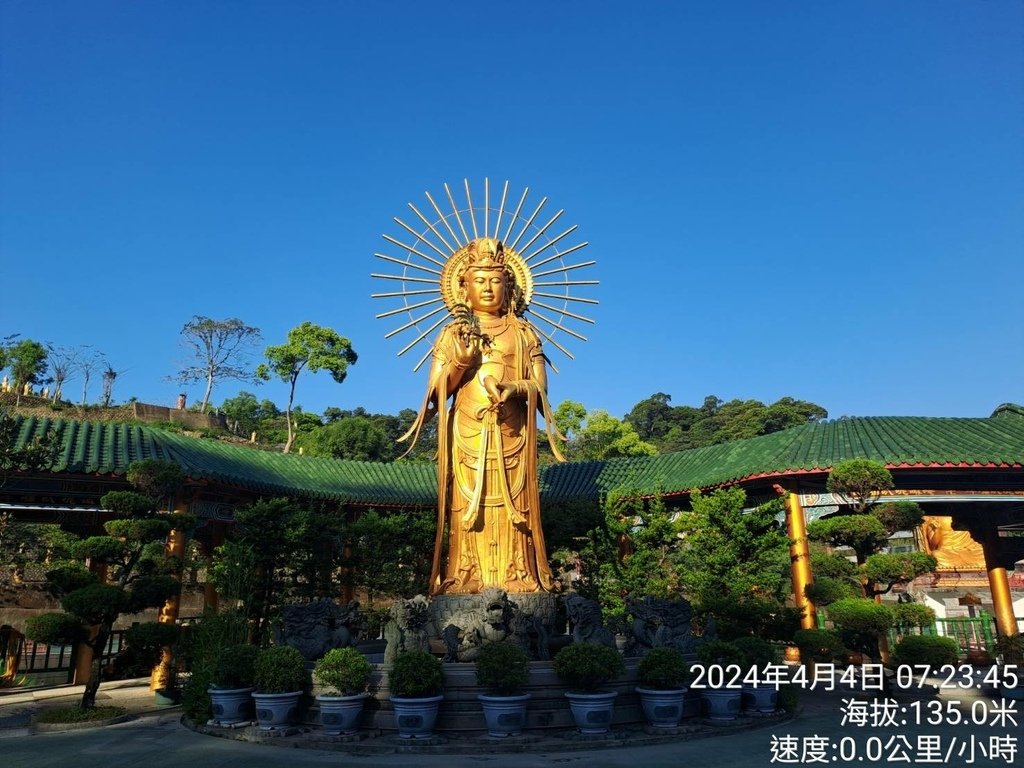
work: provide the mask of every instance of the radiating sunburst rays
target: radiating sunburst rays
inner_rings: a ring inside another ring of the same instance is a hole
[[[394,220],[401,230],[397,237],[383,234],[391,253],[374,253],[375,257],[399,268],[387,273],[372,273],[372,277],[383,281],[395,289],[372,294],[373,298],[385,299],[398,305],[376,316],[383,319],[397,318],[400,324],[386,334],[385,338],[400,337],[403,346],[397,353],[401,356],[425,342],[427,348],[413,368],[417,371],[430,355],[434,337],[451,317],[455,302],[452,281],[457,270],[445,269],[452,257],[463,254],[466,244],[480,237],[500,238],[524,300],[523,313],[547,343],[571,359],[567,337],[586,342],[586,337],[572,327],[595,321],[582,313],[588,305],[597,305],[597,299],[572,294],[572,290],[598,285],[598,281],[578,278],[597,262],[567,259],[588,245],[587,241],[571,244],[577,225],[573,225],[555,235],[562,208],[545,220],[546,197],[528,205],[529,187],[524,188],[513,209],[509,181],[504,182],[497,205],[492,205],[489,181],[484,179],[482,204],[475,204],[468,179],[464,180],[464,202],[460,203],[446,182],[441,204],[428,192],[424,193],[429,206],[408,204],[413,216],[412,225],[395,216]]]

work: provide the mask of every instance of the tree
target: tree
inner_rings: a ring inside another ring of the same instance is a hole
[[[117,618],[123,613],[132,613],[161,606],[180,590],[180,584],[171,574],[176,565],[164,556],[162,541],[173,528],[187,524],[180,518],[158,512],[167,503],[168,493],[185,480],[179,466],[161,460],[149,459],[129,465],[127,477],[136,490],[107,492],[100,501],[102,507],[117,516],[104,524],[106,535],[89,537],[74,545],[76,557],[107,565],[111,573],[110,581],[102,583],[93,572],[80,565],[58,567],[46,574],[50,588],[62,598],[63,614],[42,614],[27,621],[26,635],[38,642],[53,643],[77,638],[93,651],[93,666],[80,703],[81,709],[93,708],[101,680],[101,658]],[[89,625],[95,628],[91,634],[84,631]]]
[[[84,406],[88,403],[87,396],[89,384],[93,375],[104,366],[109,367],[102,352],[93,349],[88,345],[84,345],[78,355],[78,369],[81,371],[83,379],[83,388],[81,405]]]
[[[57,403],[62,397],[64,384],[73,371],[79,367],[77,350],[65,347],[57,346],[47,343],[47,356],[52,375],[54,388],[51,394],[52,403]]]
[[[251,348],[261,340],[261,333],[259,329],[245,324],[237,318],[214,320],[204,316],[196,315],[182,327],[183,343],[191,352],[196,364],[185,366],[177,375],[177,381],[184,384],[205,380],[206,386],[200,410],[206,413],[215,381],[223,379],[232,379],[244,381],[256,381],[254,373],[245,366]]]
[[[254,394],[242,390],[236,397],[225,400],[219,409],[225,413],[230,431],[234,434],[248,436],[255,432],[261,435],[272,423],[281,416],[281,412],[273,402],[268,399],[259,402]]]
[[[292,419],[292,409],[297,379],[304,369],[314,373],[323,369],[328,371],[337,383],[342,383],[346,376],[348,366],[357,362],[357,355],[352,349],[350,341],[333,330],[307,321],[289,331],[287,341],[284,345],[268,346],[264,353],[267,362],[258,366],[256,374],[260,379],[269,380],[273,373],[290,386],[288,404],[286,410],[288,434],[284,452],[289,452],[295,439],[295,434]]]
[[[568,438],[564,453],[569,461],[603,460],[618,457],[652,455],[657,454],[657,449],[652,445],[641,440],[634,427],[629,423],[618,419],[599,409],[587,412],[582,404],[572,401],[564,401],[557,407],[554,417],[560,432]]]
[[[47,426],[43,432],[26,441],[19,441],[22,422],[10,414],[6,409],[0,408],[0,489],[5,485],[11,473],[15,471],[32,472],[49,469],[56,460],[59,446],[56,434],[51,425]]]
[[[396,443],[373,419],[365,416],[350,416],[333,422],[301,436],[298,441],[307,454],[317,456],[328,456],[333,458],[360,461],[387,462],[395,459]]]
[[[102,377],[102,403],[104,407],[109,407],[112,400],[112,390],[115,382],[120,373],[112,368],[110,364],[106,362],[106,368],[103,372]]]
[[[843,497],[856,514],[863,514],[877,501],[883,491],[891,489],[895,486],[891,474],[883,463],[867,459],[851,459],[839,463],[832,469],[826,482],[826,487],[829,492]]]
[[[44,383],[44,377],[47,371],[47,349],[40,343],[29,339],[25,339],[8,347],[7,352],[7,361],[12,373],[14,390],[20,395],[26,385],[31,385]]]
[[[346,577],[352,585],[365,590],[370,608],[379,597],[392,598],[409,597],[416,594],[424,594],[428,591],[431,562],[424,554],[432,551],[436,529],[436,515],[399,510],[382,511],[368,510],[347,527],[345,535],[349,545],[350,555],[347,560]]]

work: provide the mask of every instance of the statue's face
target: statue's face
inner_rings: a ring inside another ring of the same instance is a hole
[[[505,295],[505,277],[503,271],[494,269],[484,270],[469,270],[466,274],[464,280],[468,302],[472,310],[491,314],[499,312],[503,306]]]

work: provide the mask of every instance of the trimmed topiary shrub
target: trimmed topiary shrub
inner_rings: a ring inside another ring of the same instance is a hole
[[[439,695],[445,687],[441,660],[425,651],[413,650],[398,653],[388,674],[388,684],[392,695],[402,698],[424,698]]]
[[[475,662],[477,683],[491,694],[499,696],[510,696],[519,695],[529,680],[529,658],[526,652],[517,644],[505,641],[481,646]]]
[[[316,664],[313,673],[314,678],[321,684],[329,688],[331,696],[352,696],[364,692],[372,674],[372,666],[364,654],[352,647],[330,649]]]
[[[285,693],[303,690],[307,683],[304,658],[298,650],[290,646],[275,646],[259,650],[255,660],[253,682],[258,693]]]
[[[638,679],[643,687],[659,690],[673,690],[685,687],[689,681],[691,676],[689,666],[680,652],[672,647],[664,646],[654,648],[643,657],[638,666]]]
[[[253,687],[255,675],[255,660],[260,651],[255,645],[239,644],[226,647],[218,653],[213,663],[210,673],[210,683],[214,688],[236,689]]]
[[[560,649],[554,659],[554,669],[556,674],[571,691],[582,692],[596,692],[607,682],[625,671],[624,661],[616,649],[603,645],[580,643],[575,643]]]
[[[919,664],[937,668],[947,664],[957,664],[959,656],[959,645],[953,638],[936,636],[908,636],[899,641],[893,651],[893,662],[898,665],[912,665]]]
[[[827,663],[843,658],[846,654],[847,650],[837,631],[826,629],[800,629],[794,635],[794,643],[799,650],[803,662],[810,662]]]

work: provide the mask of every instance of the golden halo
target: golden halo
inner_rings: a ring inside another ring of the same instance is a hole
[[[567,246],[577,227],[573,225],[556,234],[552,227],[564,212],[560,210],[545,221],[541,215],[548,198],[527,206],[528,186],[517,200],[509,196],[510,181],[505,181],[497,205],[492,203],[490,182],[484,178],[482,204],[474,202],[468,179],[464,180],[464,203],[458,202],[449,185],[444,183],[444,208],[428,191],[425,195],[430,207],[409,204],[415,226],[394,217],[401,230],[397,237],[384,233],[384,241],[400,250],[373,254],[392,265],[390,272],[370,274],[389,288],[371,297],[398,302],[398,306],[376,315],[379,319],[405,316],[406,320],[384,335],[389,339],[400,334],[414,334],[398,353],[399,357],[420,344],[426,344],[426,351],[413,368],[417,371],[430,356],[434,338],[453,317],[453,308],[462,302],[458,282],[468,260],[468,245],[484,236],[503,242],[506,265],[516,281],[516,310],[548,344],[572,359],[567,337],[586,342],[586,338],[571,326],[595,321],[580,313],[580,306],[599,304],[597,300],[578,293],[580,287],[598,285],[598,280],[578,280],[579,272],[596,264],[593,260],[580,262],[566,258],[589,245],[586,241]]]
[[[460,287],[460,279],[468,264],[469,244],[461,248],[447,260],[441,272],[440,281],[442,299],[450,313],[457,304],[463,303]],[[505,266],[513,276],[522,297],[515,314],[521,315],[526,311],[533,293],[533,279],[531,271],[519,254],[505,246],[504,251]]]

